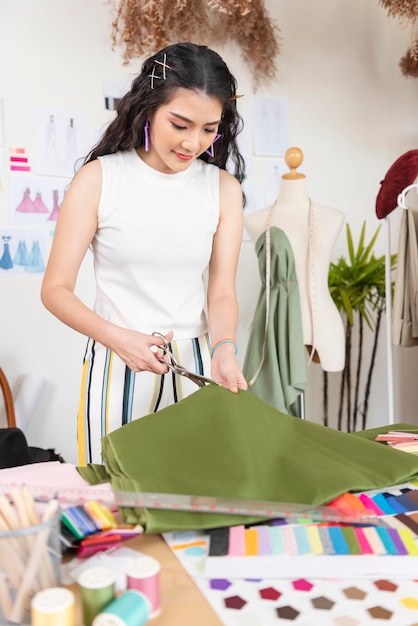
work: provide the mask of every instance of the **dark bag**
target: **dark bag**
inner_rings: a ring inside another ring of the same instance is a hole
[[[22,430],[16,427],[4,428],[0,429],[0,469],[10,468],[33,463],[52,461],[57,461],[64,462],[64,459],[53,449],[46,449],[28,446],[26,438]]]
[[[6,414],[7,428],[0,428],[0,469],[10,468],[33,463],[51,461],[57,461],[64,462],[64,459],[53,449],[45,449],[28,446],[26,438],[23,432],[16,425],[13,396],[6,376],[0,367],[0,390],[3,396],[5,410]]]

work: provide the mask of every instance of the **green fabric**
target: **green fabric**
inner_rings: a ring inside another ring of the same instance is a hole
[[[306,378],[306,353],[303,338],[300,297],[293,252],[289,241],[285,233],[277,227],[270,227],[271,260],[270,275],[270,300],[267,332],[266,327],[266,233],[261,234],[256,243],[256,251],[259,263],[259,271],[262,283],[251,327],[243,368],[246,379],[250,381],[257,371],[262,359],[264,341],[266,337],[265,358],[259,374],[254,383],[249,386],[249,391],[278,410],[291,415],[300,416],[300,395],[304,390]]]
[[[242,390],[236,395],[217,385],[208,385],[176,404],[123,426],[102,438],[102,451],[105,467],[115,491],[157,492],[254,499],[307,504],[316,506],[324,504],[345,492],[379,489],[416,479],[418,475],[418,457],[379,445],[375,442],[281,413],[252,394]],[[184,529],[212,528],[257,520],[230,515],[211,514],[152,509],[120,508],[124,522],[142,524],[148,532],[163,532]]]
[[[103,483],[110,482],[111,478],[103,465],[95,464],[90,464],[86,466],[80,466],[76,468],[82,477],[91,485],[95,485]]]

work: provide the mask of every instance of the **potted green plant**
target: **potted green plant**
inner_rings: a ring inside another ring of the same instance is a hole
[[[381,226],[379,226],[368,243],[365,242],[366,234],[366,223],[364,220],[357,247],[354,246],[352,233],[348,223],[346,227],[348,258],[341,256],[337,261],[330,264],[329,273],[329,290],[335,304],[342,315],[345,329],[346,358],[340,381],[337,424],[339,430],[343,430],[343,417],[345,408],[345,431],[350,432],[356,431],[359,424],[362,430],[366,428],[370,392],[383,313],[386,309],[385,256],[376,257],[373,251]],[[361,382],[366,359],[363,353],[365,324],[373,332],[372,347],[366,373],[364,388],[361,391]],[[323,423],[328,426],[328,372],[323,371]],[[391,259],[391,270],[395,270],[397,254],[392,254]],[[352,332],[357,321],[358,333]],[[353,349],[353,341],[357,341],[356,350]]]

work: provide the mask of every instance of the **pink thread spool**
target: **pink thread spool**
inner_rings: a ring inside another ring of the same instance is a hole
[[[147,555],[142,556],[131,560],[127,568],[126,574],[127,578],[127,589],[132,589],[142,592],[149,600],[151,604],[151,610],[150,619],[155,617],[161,612],[160,597],[160,572],[161,568],[159,562],[154,558]]]

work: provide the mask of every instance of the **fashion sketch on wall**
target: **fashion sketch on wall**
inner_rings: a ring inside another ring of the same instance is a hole
[[[69,110],[39,108],[36,114],[36,170],[38,175],[72,177],[77,169],[77,161],[85,156],[86,149],[85,126],[85,117],[82,113]]]
[[[10,176],[11,223],[15,224],[30,223],[36,224],[43,223],[50,224],[55,230],[55,224],[57,220],[60,206],[70,179],[50,178],[18,174]]]
[[[0,229],[0,276],[19,274],[36,274],[44,272],[46,262],[49,252],[49,235],[45,229],[14,228],[5,227]]]

